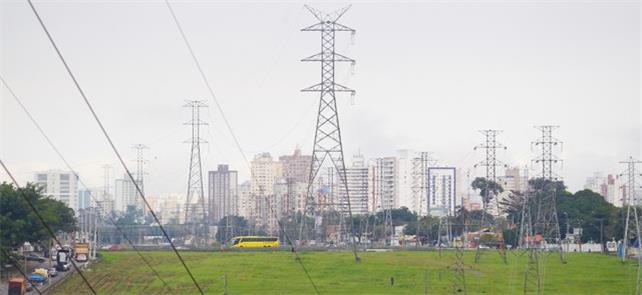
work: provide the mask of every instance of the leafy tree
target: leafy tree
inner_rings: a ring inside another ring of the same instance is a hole
[[[587,190],[579,191],[573,194],[567,191],[563,181],[553,181],[539,178],[528,181],[532,194],[528,201],[531,217],[536,218],[538,205],[543,197],[555,194],[557,213],[561,237],[565,238],[567,232],[571,232],[573,228],[582,228],[581,240],[585,242],[590,241],[600,242],[601,233],[604,241],[621,238],[623,230],[621,223],[622,210],[607,202],[600,194]],[[512,192],[504,203],[509,219],[514,220],[518,231],[525,196],[520,192]],[[509,240],[504,236],[507,243],[515,242]]]
[[[483,177],[478,177],[474,179],[471,185],[473,188],[480,191],[480,195],[482,199],[484,207],[487,205],[492,198],[502,192],[504,191],[501,185],[495,181],[489,180]]]
[[[71,232],[77,229],[76,221],[73,210],[60,201],[44,196],[41,188],[33,184],[28,184],[24,187],[19,189],[8,183],[2,183],[0,186],[0,247],[5,249],[22,245],[25,241],[34,244],[42,244],[50,239],[50,235],[42,225],[39,219],[29,206],[25,198],[29,199],[34,205],[44,220],[51,228],[55,232]]]

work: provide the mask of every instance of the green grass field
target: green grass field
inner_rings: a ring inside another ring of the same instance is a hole
[[[426,281],[429,294],[452,294],[452,272],[450,268],[454,259],[454,252],[444,252],[440,259],[438,252],[426,251],[399,251],[395,252],[361,252],[362,262],[356,265],[350,252],[307,252],[300,254],[321,294],[423,294]],[[182,252],[187,264],[207,294],[224,294],[223,277],[226,273],[229,294],[313,294],[314,290],[291,252]],[[144,252],[172,289],[167,289],[149,270],[135,252],[104,252],[101,260],[85,273],[99,294],[193,294],[197,292],[173,252]],[[635,290],[636,262],[621,263],[616,257],[599,254],[587,254],[569,253],[567,257],[568,264],[561,264],[558,254],[542,255],[544,294],[633,294]],[[485,251],[479,264],[474,264],[474,251],[465,251],[465,276],[468,294],[522,294],[527,257],[513,252],[508,253],[508,265],[502,262],[496,251]],[[57,287],[53,294],[76,294],[89,293],[76,273],[72,278]],[[390,286],[390,277],[394,277],[394,286]],[[428,279],[424,280],[426,270]]]

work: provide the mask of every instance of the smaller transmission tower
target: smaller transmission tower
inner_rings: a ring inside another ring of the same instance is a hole
[[[636,232],[637,238],[640,238],[640,231],[637,207],[640,205],[639,201],[636,195],[636,188],[638,188],[636,179],[639,175],[636,171],[636,164],[642,163],[642,162],[631,157],[625,161],[618,162],[621,164],[626,164],[627,167],[624,173],[620,174],[620,176],[626,176],[627,181],[625,187],[624,205],[627,207],[627,214],[626,216],[623,243],[623,249],[622,262],[626,260],[628,244],[630,239],[630,227],[631,211],[633,211],[633,221],[636,227]]]
[[[191,126],[191,138],[185,142],[191,146],[187,191],[185,209],[185,224],[194,224],[194,234],[198,244],[202,239],[206,238],[208,226],[207,221],[207,215],[204,192],[202,170],[200,147],[200,143],[207,143],[200,136],[200,126],[208,124],[200,119],[200,109],[208,106],[203,101],[197,100],[188,100],[184,106],[191,109],[191,120],[183,124]]]
[[[428,215],[428,168],[434,165],[436,161],[431,158],[429,152],[420,152],[416,157],[412,158],[412,198],[417,215],[416,226],[416,240],[415,247],[418,248],[421,242],[420,236],[421,230],[421,218]]]
[[[465,274],[464,254],[463,247],[465,246],[462,241],[463,240],[459,240],[454,242],[455,250],[455,258],[452,267],[453,272],[452,287],[452,294],[462,294],[466,295],[467,293]]]
[[[102,195],[100,199],[101,204],[97,204],[100,209],[101,207],[104,212],[101,213],[107,216],[111,216],[113,214],[114,206],[113,201],[111,197],[109,187],[110,189],[110,171],[112,167],[108,165],[103,165],[103,190]]]
[[[485,136],[485,142],[475,147],[474,150],[481,149],[485,149],[485,156],[484,160],[473,166],[476,167],[481,166],[485,167],[485,176],[487,183],[492,182],[497,183],[497,167],[508,167],[504,163],[497,159],[497,150],[502,149],[507,150],[507,147],[497,141],[497,135],[503,131],[500,130],[487,129],[489,130],[479,130]],[[490,189],[486,189],[486,200],[494,200],[496,206],[496,212],[495,216],[498,218],[501,212],[498,199]],[[481,229],[489,225],[485,217],[488,211],[488,201],[483,201],[483,211],[481,223]],[[481,244],[477,246],[475,261],[478,264],[481,254]],[[501,246],[498,250],[504,262],[507,263],[505,249]],[[501,232],[501,229],[495,227],[495,231]]]
[[[144,195],[144,176],[145,174],[144,167],[147,161],[145,159],[143,153],[144,149],[148,149],[147,145],[141,144],[135,144],[132,148],[136,150],[137,154],[136,160],[136,166],[137,168],[135,174],[135,180],[141,191]],[[140,205],[136,205],[137,209],[141,209],[145,212],[147,212],[144,203],[140,203]]]
[[[540,177],[547,180],[559,180],[559,175],[554,172],[554,168],[558,163],[562,164],[562,160],[557,157],[554,153],[555,148],[559,145],[560,149],[562,148],[562,142],[552,136],[553,130],[560,128],[559,126],[549,125],[542,125],[540,126],[536,126],[537,129],[541,130],[542,134],[540,138],[532,143],[532,146],[539,146],[541,150],[541,153],[539,157],[533,160],[533,164],[541,165]]]

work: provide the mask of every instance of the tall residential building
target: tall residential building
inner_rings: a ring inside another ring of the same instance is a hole
[[[412,199],[414,198],[413,189],[413,172],[413,159],[416,155],[413,151],[405,149],[397,150],[397,171],[396,190],[397,188],[396,196],[397,200],[395,201],[396,207],[406,207],[413,211],[417,211],[416,201]]]
[[[505,172],[503,176],[498,177],[498,182],[506,192],[512,191],[518,191],[520,192],[526,190],[528,187],[528,180],[523,170],[518,167],[505,168]]]
[[[352,165],[348,168],[346,168],[346,180],[348,188],[348,195],[347,197],[345,187],[339,186],[338,190],[339,204],[345,204],[344,209],[347,209],[347,201],[349,196],[351,210],[353,214],[357,214],[364,215],[368,213],[368,203],[369,191],[368,187],[369,177],[369,170],[364,157],[361,154],[353,155]]]
[[[132,206],[137,209],[143,209],[142,205],[141,207],[142,202],[139,197],[137,192],[136,187],[126,173],[122,179],[115,179],[114,202],[114,211],[126,212],[128,207]]]
[[[252,216],[253,208],[253,200],[251,192],[251,181],[246,181],[238,186],[238,203],[239,215],[247,219],[248,219]]]
[[[301,150],[297,148],[292,155],[286,155],[279,157],[279,161],[282,166],[282,177],[285,179],[289,179],[293,182],[307,183],[308,181],[312,159],[312,156],[308,155],[302,155]]]
[[[397,157],[385,157],[373,159],[370,168],[370,174],[369,176],[371,184],[370,194],[371,202],[370,200],[371,211],[380,211],[380,210],[397,208],[397,183],[398,179],[397,174]]]
[[[57,170],[48,170],[50,171],[36,172],[34,177],[34,181],[38,186],[42,187],[45,195],[51,196],[55,199],[64,203],[75,212],[78,213],[78,180],[76,176],[73,172]]]
[[[458,203],[456,196],[456,177],[457,175],[456,168],[452,167],[430,167],[428,170],[428,202],[429,214],[432,216],[439,216],[454,215],[456,207]]]
[[[215,225],[223,218],[226,216],[235,216],[239,214],[238,193],[238,176],[237,171],[229,170],[229,165],[218,165],[218,169],[215,171],[209,171],[208,200],[209,208],[210,224]]]
[[[282,178],[282,168],[281,163],[274,161],[272,157],[269,153],[262,153],[255,156],[251,163],[251,193],[254,200],[251,220],[259,227],[265,226],[270,231],[274,231],[277,226],[276,217],[271,212],[273,206],[277,206],[274,197],[274,186],[278,180]]]
[[[80,189],[82,190],[78,190],[78,209],[86,209],[95,206],[94,201],[93,203],[92,197],[97,199],[97,193],[96,195],[95,190],[85,189]]]

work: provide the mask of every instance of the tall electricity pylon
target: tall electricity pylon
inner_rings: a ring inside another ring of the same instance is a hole
[[[192,120],[183,124],[191,126],[191,138],[186,141],[191,147],[189,171],[185,210],[185,224],[194,223],[194,232],[196,237],[202,239],[206,237],[200,235],[207,235],[207,214],[204,194],[202,170],[200,147],[200,143],[207,143],[200,136],[200,126],[208,124],[200,119],[200,109],[207,106],[203,101],[197,100],[188,101],[183,107],[187,107],[191,109]],[[206,227],[200,230],[197,227]],[[195,200],[196,204],[192,204]]]
[[[354,95],[355,91],[350,89],[335,82],[335,62],[349,62],[355,64],[354,60],[335,52],[335,32],[350,32],[354,34],[355,30],[336,22],[346,13],[350,6],[338,10],[332,13],[325,13],[305,5],[319,22],[301,30],[304,31],[321,32],[321,52],[303,59],[304,62],[321,62],[321,82],[302,90],[304,92],[320,92],[320,97],[311,167],[309,177],[306,202],[299,235],[301,241],[306,212],[319,213],[319,209],[316,205],[312,187],[315,179],[325,160],[329,158],[337,173],[340,184],[345,191],[345,199],[339,200],[339,210],[342,215],[351,219],[347,226],[351,229],[353,251],[356,261],[360,261],[356,249],[356,245],[348,185],[346,177],[346,173],[336,98],[336,92],[348,92]]]
[[[137,168],[135,174],[135,181],[139,187],[142,193],[144,194],[144,176],[145,174],[144,167],[147,161],[144,159],[143,150],[149,148],[143,144],[136,144],[131,148],[136,149],[137,155],[136,160],[136,166]],[[140,206],[138,204],[136,207],[143,210],[143,212],[146,212],[144,203],[141,203]]]
[[[481,166],[485,167],[485,177],[487,182],[491,181],[497,184],[497,167],[507,167],[504,163],[497,159],[497,149],[508,149],[502,144],[497,141],[497,135],[503,131],[489,129],[487,130],[479,130],[485,136],[485,142],[475,147],[474,149],[485,149],[485,156],[484,160],[473,166],[476,167]],[[486,200],[494,199],[496,207],[496,212],[495,216],[499,218],[500,212],[500,208],[498,199],[490,189],[486,189]],[[488,205],[486,201],[483,201],[483,213],[481,223],[481,231],[486,225],[486,216],[488,209]],[[505,249],[500,246],[498,250],[504,262],[507,263]],[[479,244],[476,251],[475,262],[478,263],[481,255],[481,244]],[[497,228],[494,230],[498,231],[501,230]]]
[[[561,177],[554,172],[554,166],[558,163],[562,164],[562,160],[553,154],[555,147],[559,145],[560,149],[562,148],[562,142],[552,136],[553,130],[559,128],[559,126],[549,125],[543,125],[534,127],[542,131],[542,136],[536,141],[532,142],[532,146],[539,146],[541,149],[541,153],[539,157],[533,160],[533,163],[541,165],[541,169],[539,173],[540,177],[547,180],[557,180]]]

